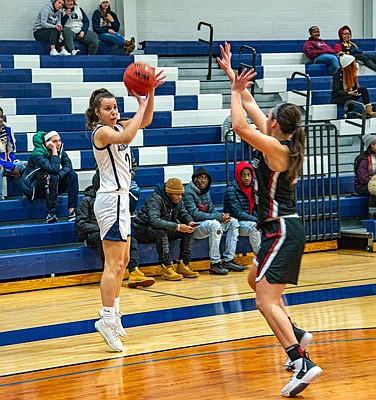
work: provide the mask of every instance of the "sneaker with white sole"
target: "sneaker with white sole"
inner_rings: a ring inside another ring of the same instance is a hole
[[[121,318],[122,315],[120,313],[116,313],[116,326],[119,337],[120,336],[124,338],[128,337],[127,336],[127,334],[125,330],[122,325]],[[103,318],[103,310],[100,310],[98,313],[101,318],[102,320]]]
[[[62,51],[61,49],[60,55],[65,56],[69,56],[72,54],[70,53],[65,49],[63,49]]]
[[[311,342],[313,338],[313,337],[312,333],[302,330],[304,329],[297,328],[293,323],[293,328],[295,336],[299,344],[303,351],[304,352],[306,351]],[[293,364],[290,359],[289,357],[284,364],[284,369],[289,372],[293,372],[294,370]]]
[[[103,317],[95,322],[95,328],[100,334],[111,349],[117,352],[122,352],[123,350],[123,346],[120,340],[117,327],[115,324],[111,325],[108,325],[105,323]]]
[[[304,390],[305,390],[308,385],[322,373],[322,369],[309,359],[305,357],[299,359],[292,362],[295,371],[289,382],[282,390],[282,396],[287,397],[293,397]]]
[[[80,54],[80,50],[78,49],[74,49],[76,50],[72,50],[71,54],[72,56],[79,55]]]
[[[50,56],[58,56],[61,54],[55,49],[51,49],[50,52]]]

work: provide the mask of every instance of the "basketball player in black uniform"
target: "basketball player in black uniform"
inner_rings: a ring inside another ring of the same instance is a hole
[[[248,279],[250,286],[256,291],[256,305],[264,317],[288,355],[294,373],[290,381],[282,390],[282,396],[293,397],[305,389],[311,381],[321,374],[322,370],[307,357],[302,347],[298,333],[289,319],[282,299],[282,295],[286,284],[297,284],[301,258],[304,250],[305,233],[297,212],[294,193],[297,178],[302,168],[304,158],[305,132],[301,126],[301,115],[298,107],[291,103],[279,104],[265,116],[248,90],[256,73],[252,70],[234,73],[231,67],[231,49],[228,43],[221,47],[221,57],[216,60],[232,82],[231,91],[231,116],[233,129],[241,138],[257,149],[257,154],[252,163],[257,177],[257,205],[258,221],[262,230],[261,248],[250,271]],[[258,129],[258,130],[247,123],[244,110]]]

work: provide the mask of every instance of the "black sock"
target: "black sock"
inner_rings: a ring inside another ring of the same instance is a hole
[[[298,343],[285,349],[285,351],[292,362],[300,358],[303,358],[303,351]]]

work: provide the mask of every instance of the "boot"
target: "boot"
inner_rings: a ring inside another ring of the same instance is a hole
[[[371,104],[368,104],[365,106],[366,108],[367,115],[368,113],[371,117],[372,118],[376,117],[376,112],[373,111],[372,106]]]
[[[177,281],[183,279],[183,276],[175,272],[172,262],[170,265],[166,265],[162,264],[162,267],[161,278],[167,280],[173,281]]]
[[[124,47],[127,46],[127,47],[131,45],[134,45],[135,43],[135,38],[133,37],[131,37],[131,40],[125,40]]]
[[[137,286],[147,287],[151,286],[155,283],[155,279],[151,277],[147,277],[140,271],[138,267],[136,267],[136,269],[130,273],[127,286],[130,288],[137,288]]]
[[[132,45],[126,46],[124,44],[124,47],[126,55],[128,55],[135,49],[135,45],[133,44],[134,45],[130,44]]]
[[[188,278],[197,278],[199,275],[199,273],[195,271],[194,271],[190,268],[189,264],[183,264],[185,263],[181,260],[180,259],[177,263],[177,273],[181,274],[183,277]]]

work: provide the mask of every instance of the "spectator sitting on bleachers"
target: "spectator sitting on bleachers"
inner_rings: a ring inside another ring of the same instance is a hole
[[[3,189],[3,177],[8,176],[14,178],[20,178],[26,167],[27,162],[16,159],[16,143],[15,138],[12,132],[10,127],[4,123],[4,111],[0,106],[0,200],[4,200]]]
[[[345,25],[339,29],[338,34],[340,42],[334,44],[334,48],[338,54],[342,53],[354,56],[357,61],[361,61],[366,66],[376,72],[376,55],[372,54],[367,54],[359,48],[355,43],[351,41],[352,37],[352,32],[349,26]]]
[[[196,230],[194,221],[187,211],[182,200],[182,195],[184,192],[184,188],[179,178],[169,178],[165,184],[158,185],[155,191],[145,201],[134,220],[134,235],[138,242],[143,243],[155,243],[159,258],[162,268],[161,277],[166,280],[175,281],[180,280],[184,277],[189,278],[196,278],[200,274],[191,269],[189,265],[191,252],[193,245],[193,232]],[[169,248],[169,241],[181,239],[179,258],[176,271],[174,270]]]
[[[104,254],[99,226],[94,211],[94,203],[97,191],[100,185],[100,180],[99,173],[97,170],[92,179],[92,184],[85,189],[84,196],[79,205],[77,211],[77,216],[75,224],[75,229],[79,241],[84,242],[87,247],[96,249],[103,265],[104,265]],[[138,268],[139,262],[138,247],[136,239],[131,236],[130,251],[130,261],[127,267],[129,271],[128,287],[133,288],[137,288],[137,286],[148,287],[154,284],[155,282],[154,278],[145,276]]]
[[[349,100],[359,101],[360,97],[366,108],[367,114],[371,117],[376,117],[376,112],[373,112],[368,89],[359,85],[357,74],[357,65],[354,57],[350,55],[344,54],[339,57],[341,66],[335,73],[333,76],[333,80],[331,101],[333,104],[344,105]],[[353,109],[353,106],[351,103],[348,107],[349,112]]]
[[[130,40],[126,40],[119,32],[120,24],[118,17],[111,9],[109,0],[101,0],[98,7],[94,12],[92,16],[92,23],[94,32],[98,34],[99,39],[105,42],[124,48],[126,54],[130,54],[135,48],[135,39],[133,36]]]
[[[230,270],[238,272],[244,271],[247,267],[238,265],[234,260],[238,240],[239,230],[239,224],[237,220],[231,217],[229,213],[222,213],[216,210],[212,201],[210,193],[211,181],[211,177],[206,168],[200,167],[192,174],[192,180],[186,185],[183,197],[184,203],[187,210],[192,217],[199,225],[194,233],[194,239],[200,239],[209,238],[210,273],[220,275],[226,275]],[[222,236],[225,231],[226,235],[226,240],[222,263],[221,264],[220,244]]]
[[[48,43],[50,47],[50,55],[55,56],[62,55],[66,56],[71,55],[65,48],[64,35],[64,29],[61,23],[62,8],[64,4],[64,0],[52,0],[45,5],[38,14],[33,27],[33,34],[35,39],[42,42]],[[57,47],[60,51],[60,54],[57,49]]]
[[[366,134],[361,137],[365,146],[365,150],[361,154],[357,156],[354,162],[354,170],[355,174],[354,183],[355,192],[359,195],[364,196],[368,196],[368,211],[370,219],[376,219],[376,183],[373,182],[369,185],[371,178],[376,176],[376,135]]]
[[[89,20],[86,14],[82,8],[78,6],[76,0],[65,0],[64,5],[62,21],[62,25],[64,26],[65,40],[65,44],[68,51],[73,55],[79,54],[80,50],[75,50],[74,40],[81,42],[88,47],[88,55],[95,55],[97,52],[99,43],[97,34],[89,30]]]
[[[330,45],[320,38],[320,30],[318,26],[313,26],[309,28],[310,38],[305,42],[303,50],[308,59],[315,64],[326,64],[327,70],[330,75],[333,75],[335,71],[340,67],[338,58],[337,53]]]
[[[226,135],[228,143],[233,141],[233,132],[229,132],[232,130],[232,126],[231,115],[228,115],[223,122],[221,129],[221,139],[223,142],[226,141]],[[246,118],[248,123],[251,124],[252,124],[252,122],[248,116]]]
[[[56,211],[57,195],[66,192],[68,193],[68,221],[75,221],[78,202],[78,179],[77,174],[73,169],[71,160],[65,151],[59,134],[55,131],[46,132],[40,131],[33,136],[34,149],[30,157],[25,171],[22,177],[22,184],[25,197],[30,200],[39,199],[45,199],[47,208],[46,223],[53,223],[57,221]]]
[[[261,235],[257,227],[257,218],[255,204],[254,186],[255,180],[255,176],[253,168],[249,163],[242,161],[237,164],[235,170],[235,179],[233,183],[227,186],[224,197],[224,212],[229,213],[232,217],[237,219],[239,223],[239,235],[247,237],[255,255],[257,255],[260,247]]]

